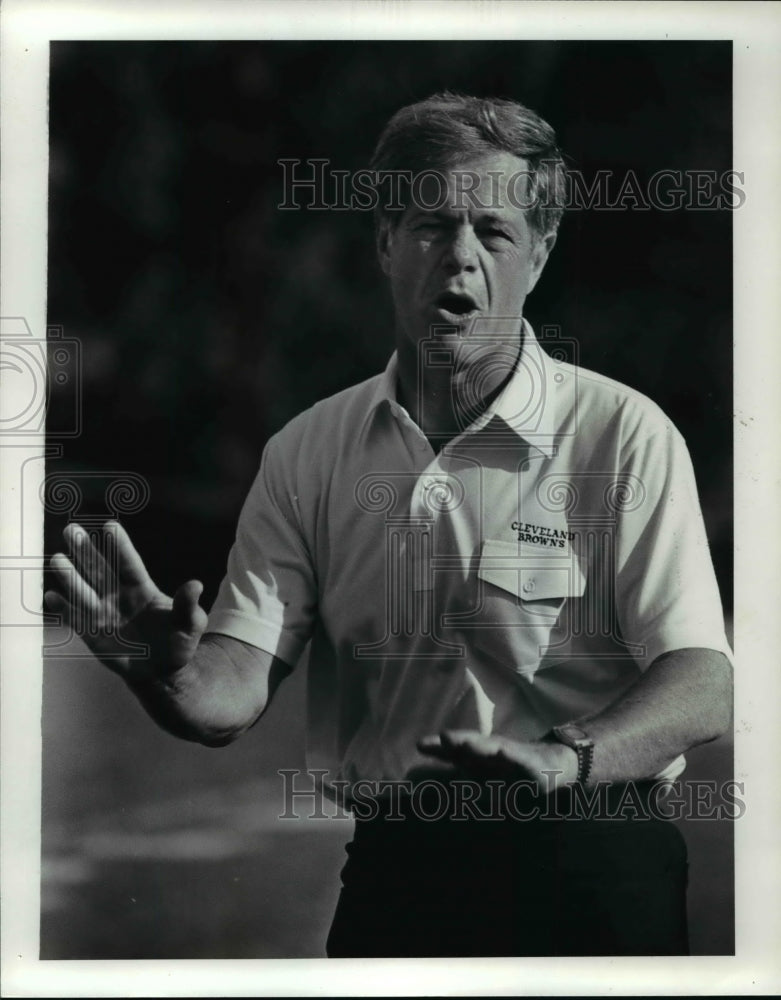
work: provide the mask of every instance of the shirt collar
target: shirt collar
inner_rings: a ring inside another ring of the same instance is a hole
[[[496,418],[500,419],[521,438],[550,457],[555,453],[555,393],[557,369],[555,363],[539,344],[530,323],[523,319],[524,342],[516,368],[506,386],[485,412],[466,429],[465,433],[476,432]],[[396,393],[398,360],[395,351],[377,382],[369,407],[370,415],[383,404],[389,407],[399,406]]]
[[[398,363],[397,352],[394,350],[385,369],[378,379],[369,406],[368,414],[371,415],[382,404],[390,405],[397,404],[397,395],[396,391]]]

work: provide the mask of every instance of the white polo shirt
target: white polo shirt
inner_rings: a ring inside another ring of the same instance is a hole
[[[621,695],[660,654],[680,648],[707,647],[730,654],[690,460],[683,439],[656,405],[635,390],[547,355],[526,323],[523,351],[516,371],[491,408],[438,453],[396,399],[396,357],[382,374],[320,402],[294,419],[270,440],[242,512],[226,575],[209,618],[209,630],[235,637],[295,665],[310,639],[307,734],[309,766],[328,769],[331,780],[401,779],[429,761],[415,749],[418,738],[448,728],[472,729],[522,740],[540,737],[554,725],[596,712]],[[671,778],[685,766],[680,757],[663,774]]]

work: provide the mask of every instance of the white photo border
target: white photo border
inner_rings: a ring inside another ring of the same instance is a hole
[[[72,0],[5,0],[1,13],[2,268],[0,299],[2,316],[24,316],[34,331],[46,331],[47,95],[49,40],[277,39],[454,38],[732,40],[734,52],[734,164],[745,173],[746,204],[734,216],[736,577],[735,648],[737,665],[735,726],[736,780],[746,782],[747,815],[736,826],[736,955],[720,957],[609,959],[474,959],[370,961],[320,960],[70,962],[39,961],[41,635],[34,629],[0,629],[3,656],[2,695],[2,996],[53,996],[469,995],[730,994],[775,993],[781,984],[781,908],[781,852],[777,846],[781,799],[772,773],[781,753],[776,707],[781,701],[776,664],[779,645],[779,459],[781,327],[779,175],[781,135],[781,19],[777,5],[760,3],[363,3],[331,2],[267,3],[257,0],[149,0],[89,2]],[[18,448],[1,448],[4,510],[9,510]],[[19,525],[3,515],[1,538],[12,551]]]

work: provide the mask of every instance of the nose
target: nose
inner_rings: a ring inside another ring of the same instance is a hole
[[[470,272],[477,269],[477,256],[475,242],[476,238],[470,226],[458,226],[453,232],[452,236],[447,246],[444,258],[444,266],[449,274],[456,274],[465,271]]]

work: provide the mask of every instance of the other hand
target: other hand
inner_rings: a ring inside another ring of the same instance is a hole
[[[501,779],[506,781],[525,780],[533,782],[541,793],[546,794],[565,784],[576,781],[578,768],[577,754],[572,748],[553,740],[518,741],[499,735],[486,735],[470,730],[446,730],[439,734],[423,737],[418,743],[418,749],[424,754],[452,764],[478,780]]]

